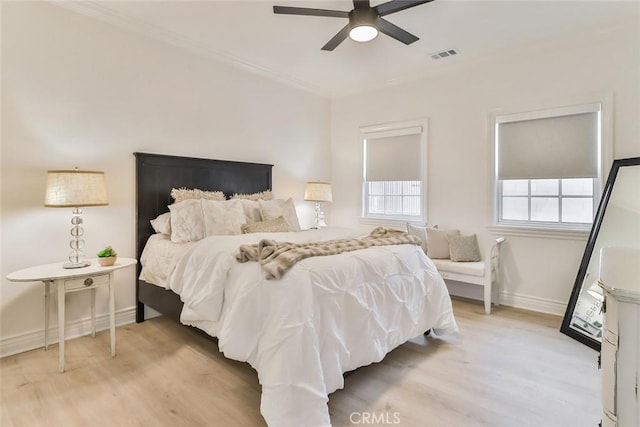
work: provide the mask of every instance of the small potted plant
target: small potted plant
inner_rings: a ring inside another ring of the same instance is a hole
[[[115,263],[117,258],[117,254],[115,250],[111,246],[107,246],[107,247],[97,253],[98,261],[101,266],[110,266]]]

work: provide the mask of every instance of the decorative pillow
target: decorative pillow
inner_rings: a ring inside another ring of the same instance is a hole
[[[182,188],[178,189],[174,188],[171,191],[171,195],[174,199],[176,204],[184,200],[193,199],[202,199],[224,201],[225,199],[224,193],[220,191],[205,191],[197,189],[190,189]]]
[[[255,222],[244,224],[242,227],[242,232],[245,233],[272,232],[285,232],[292,231],[288,223],[284,217],[281,216],[277,218],[270,220]]]
[[[245,199],[232,199],[235,203],[239,203],[243,208],[247,223],[248,222],[257,222],[262,221],[262,217],[259,202],[257,201]]]
[[[450,258],[449,239],[452,236],[457,236],[460,234],[459,230],[443,230],[432,228],[426,228],[427,234],[428,247],[427,254],[429,258],[436,259],[446,259]]]
[[[406,225],[408,234],[418,237],[422,241],[421,246],[426,255],[428,249],[427,246],[427,237],[426,226],[418,226],[407,223]]]
[[[452,236],[449,238],[450,256],[452,261],[459,262],[474,262],[481,261],[481,257],[476,235],[475,234],[467,236]]]
[[[255,201],[262,200],[272,200],[273,198],[273,193],[269,190],[251,194],[240,194],[236,193],[230,198],[233,199],[242,199]]]
[[[276,199],[268,201],[259,200],[260,208],[263,221],[275,219],[280,216],[284,217],[290,226],[291,231],[299,231],[301,230],[292,197],[286,200],[282,199]]]
[[[201,200],[191,199],[170,205],[169,208],[171,213],[170,217],[171,231],[171,241],[177,243],[182,243],[201,240],[205,237],[205,230],[204,217],[202,209]]]
[[[169,211],[160,215],[156,218],[150,221],[153,228],[156,233],[163,234],[170,236],[171,234],[171,215]]]
[[[205,236],[242,234],[242,225],[247,222],[242,205],[236,201],[224,201],[204,200],[199,200],[202,204],[202,211],[204,216]]]

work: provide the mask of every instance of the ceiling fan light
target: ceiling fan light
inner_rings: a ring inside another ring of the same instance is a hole
[[[359,42],[367,42],[373,40],[378,34],[378,30],[374,27],[370,25],[359,25],[361,26],[356,26],[351,29],[349,33],[349,37],[353,40]]]

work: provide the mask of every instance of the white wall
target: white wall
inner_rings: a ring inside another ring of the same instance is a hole
[[[630,23],[613,28],[599,29],[527,47],[514,52],[505,52],[463,68],[452,66],[448,72],[374,92],[350,96],[334,100],[331,113],[332,157],[332,179],[335,183],[332,222],[337,225],[358,226],[360,210],[361,166],[358,127],[426,117],[429,123],[428,148],[428,223],[443,228],[458,228],[467,233],[476,232],[485,245],[492,236],[485,227],[491,225],[490,146],[487,136],[487,118],[490,111],[501,108],[560,106],[591,95],[612,92],[614,97],[613,128],[613,158],[640,156],[640,31],[638,17],[630,17]],[[510,236],[502,249],[507,283],[502,290],[502,300],[509,304],[563,315],[587,240]]]
[[[1,222],[0,355],[41,343],[43,324],[43,285],[9,283],[4,277],[13,270],[65,260],[68,251],[71,210],[43,208],[45,178],[47,169],[79,168],[106,172],[110,206],[84,209],[86,252],[90,257],[105,245],[112,245],[123,256],[134,257],[134,151],[270,163],[274,163],[274,195],[295,198],[303,227],[313,222],[313,205],[302,201],[305,181],[330,179],[329,157],[326,148],[329,142],[330,104],[328,100],[112,26],[47,3],[23,2],[2,2],[2,43]],[[116,273],[117,286],[116,309],[124,320],[130,319],[134,305],[134,268]],[[81,293],[67,296],[67,317],[70,322],[89,317],[88,295]],[[106,293],[99,293],[97,313],[104,315],[107,311]]]

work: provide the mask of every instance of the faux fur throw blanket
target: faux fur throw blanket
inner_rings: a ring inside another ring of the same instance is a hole
[[[239,262],[258,261],[266,273],[266,279],[279,279],[300,260],[314,256],[323,256],[339,254],[345,252],[358,250],[376,246],[410,244],[421,245],[420,239],[405,232],[377,227],[368,236],[358,239],[344,239],[304,243],[277,242],[273,240],[265,239],[256,244],[240,245],[240,253],[235,257]]]

